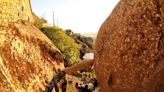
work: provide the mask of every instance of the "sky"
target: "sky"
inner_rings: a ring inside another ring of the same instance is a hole
[[[32,9],[33,11],[37,16],[45,18],[48,22],[48,23],[53,24],[53,12],[54,10],[55,25],[57,25],[63,29],[71,29],[73,32],[78,33],[97,33],[100,27],[105,20],[110,14],[116,5],[120,0],[31,0]]]

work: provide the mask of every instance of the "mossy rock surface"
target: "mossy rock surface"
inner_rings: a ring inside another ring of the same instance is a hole
[[[106,20],[101,27],[96,41],[94,55],[95,53],[95,67],[97,78],[99,82],[103,92],[164,92],[164,1],[162,0],[121,0],[115,8],[110,16]]]

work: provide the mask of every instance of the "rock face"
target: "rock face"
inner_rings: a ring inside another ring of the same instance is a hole
[[[54,74],[59,70],[65,69],[64,68],[64,64],[63,59],[60,52],[44,34],[30,23],[34,22],[32,15],[31,7],[30,4],[30,0],[0,0],[0,91],[7,92],[37,92],[41,91],[42,92],[45,90],[45,86],[50,83],[51,80]]]
[[[103,92],[164,92],[164,0],[121,0],[112,13],[107,19],[101,27],[98,35],[95,47],[95,64],[96,74],[101,87]]]
[[[32,13],[30,2],[30,0],[0,0],[0,6],[1,4],[0,9],[0,25],[6,25],[11,22],[17,22],[15,21],[22,19],[20,20],[25,20],[30,22],[34,22],[33,18]]]
[[[8,26],[1,26],[0,29],[0,91],[7,92],[39,92],[45,90],[45,86],[50,82],[55,72],[53,71],[57,71],[56,72],[60,69],[64,69],[63,60],[59,51],[58,50],[45,35],[31,24],[27,22],[19,21],[15,23],[8,24]]]

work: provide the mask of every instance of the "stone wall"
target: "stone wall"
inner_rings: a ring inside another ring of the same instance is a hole
[[[32,16],[32,12],[30,2],[29,0],[0,0],[0,25],[3,26],[12,22],[15,22],[19,20],[25,20],[31,22],[33,22],[34,21]]]

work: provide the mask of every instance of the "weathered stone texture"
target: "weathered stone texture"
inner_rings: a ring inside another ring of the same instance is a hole
[[[32,25],[26,22],[18,21],[18,22],[10,24],[6,27],[0,27],[0,78],[0,91],[9,92],[42,92],[45,90],[46,84],[47,86],[50,82],[55,72],[57,72],[59,69],[62,70],[64,69],[64,65],[63,60],[59,51],[45,35]]]
[[[0,25],[2,26],[6,25],[11,22],[15,22],[19,20],[25,20],[30,22],[34,22],[32,15],[32,9],[31,11],[30,1],[28,0],[0,0]]]
[[[96,43],[95,50],[95,67],[97,78],[99,82],[103,92],[164,92],[164,0],[121,0],[112,13],[107,19],[102,26],[99,31]]]
[[[31,8],[29,0],[0,0],[0,92],[43,92],[52,79],[53,75],[59,71],[64,69],[64,64],[62,56],[60,52],[45,35],[32,24],[33,20]]]

